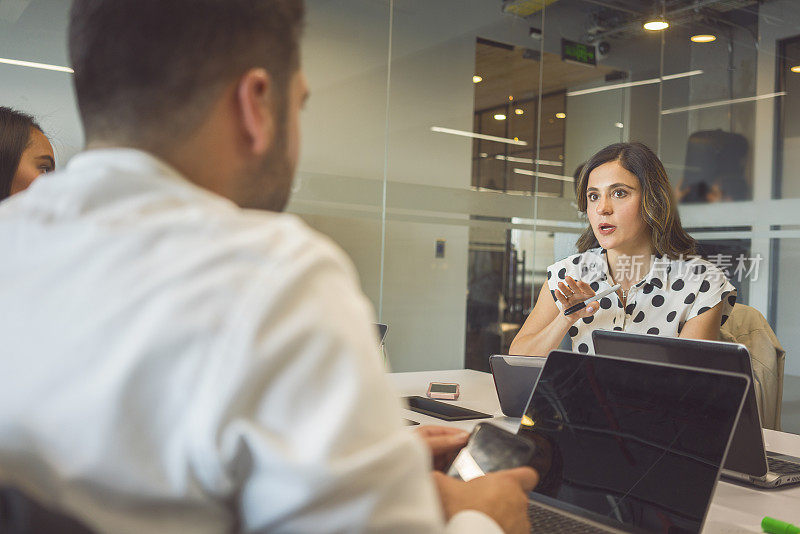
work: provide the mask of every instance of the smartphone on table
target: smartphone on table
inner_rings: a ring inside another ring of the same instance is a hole
[[[427,397],[434,399],[453,400],[457,400],[460,395],[460,387],[458,383],[430,382],[427,392]]]

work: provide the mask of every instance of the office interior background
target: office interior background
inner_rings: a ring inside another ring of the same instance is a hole
[[[571,253],[586,222],[576,208],[573,173],[595,151],[617,141],[643,141],[659,154],[678,193],[683,224],[702,245],[702,255],[727,269],[739,291],[739,301],[755,307],[767,318],[786,352],[782,429],[800,433],[800,206],[800,0],[306,0],[308,16],[303,46],[303,63],[312,94],[302,121],[302,156],[289,209],[338,243],[352,258],[379,321],[389,324],[386,348],[392,371],[468,368],[486,370],[489,354],[506,352],[545,280],[545,267]],[[70,2],[62,0],[0,0],[0,103],[34,114],[53,142],[59,167],[80,151],[84,141],[72,89],[65,41]],[[645,30],[645,22],[667,22],[666,29]]]

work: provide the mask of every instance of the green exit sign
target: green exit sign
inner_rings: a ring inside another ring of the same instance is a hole
[[[596,66],[596,49],[594,45],[588,45],[581,43],[568,40],[562,38],[562,60],[573,62],[585,65]]]

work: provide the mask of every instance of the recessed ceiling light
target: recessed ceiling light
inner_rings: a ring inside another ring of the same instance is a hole
[[[516,115],[522,115],[524,114],[524,110],[520,108],[516,108],[514,112],[515,112]]]
[[[506,115],[502,114],[495,114],[494,117],[495,120],[501,121],[506,119]]]
[[[800,65],[798,65],[790,68],[791,71],[795,73],[800,73]]]
[[[660,20],[647,21],[644,25],[643,24],[644,29],[652,31],[660,31],[665,29],[669,27],[669,25],[666,21]]]
[[[478,75],[474,75],[473,78],[473,83],[480,83],[483,79],[482,77]]]
[[[616,122],[615,125],[616,127],[621,129],[624,128],[624,124],[620,122]]]
[[[555,114],[555,117],[559,119],[565,119],[566,117],[566,113],[562,112],[560,112]]]
[[[693,42],[700,43],[705,43],[712,42],[716,40],[716,36],[709,34],[700,34],[694,35],[689,39]]]
[[[488,157],[488,153],[484,152],[483,152],[479,154],[481,158],[486,158]]]

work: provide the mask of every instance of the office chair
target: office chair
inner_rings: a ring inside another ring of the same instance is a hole
[[[721,328],[721,341],[742,343],[750,352],[757,403],[763,427],[780,431],[783,383],[784,379],[785,352],[765,318],[757,309],[736,302],[729,318]]]

